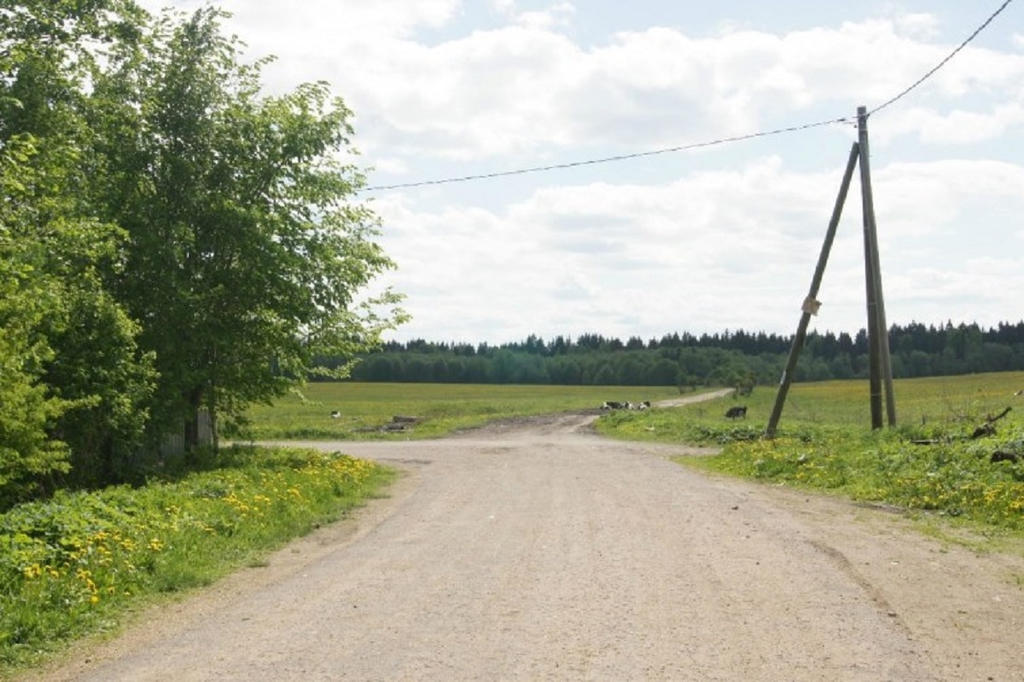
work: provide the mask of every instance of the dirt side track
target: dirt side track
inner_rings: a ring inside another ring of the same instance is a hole
[[[248,569],[180,603],[148,615],[118,639],[76,654],[71,661],[42,675],[46,679],[128,680],[319,679],[388,680],[426,679],[905,680],[1024,680],[1020,651],[1024,610],[1024,560],[1017,556],[981,555],[919,535],[899,516],[817,496],[702,475],[667,460],[686,448],[615,442],[595,436],[585,428],[593,416],[566,416],[497,427],[437,441],[370,443],[302,443],[386,462],[407,472],[385,500],[376,501],[351,520],[318,531],[275,554],[265,568]]]

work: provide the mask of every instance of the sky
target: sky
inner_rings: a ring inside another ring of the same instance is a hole
[[[856,128],[849,121],[690,150],[545,172],[402,189],[378,187],[627,155],[856,115],[858,105],[873,109],[911,85],[945,57],[1000,6],[1003,0],[862,0],[857,3],[811,0],[721,0],[717,2],[646,0],[225,0],[226,28],[248,44],[247,58],[277,57],[263,72],[267,93],[284,94],[304,82],[325,80],[354,112],[355,145],[370,188],[358,194],[381,219],[380,243],[398,266],[374,285],[403,292],[410,320],[389,338],[494,343],[586,333],[649,339],[673,332],[712,333],[738,329],[792,334],[798,322]],[[912,92],[869,117],[870,161],[888,323],[976,322],[984,326],[1024,319],[1024,2],[1013,2],[966,48]],[[860,184],[855,180],[818,298],[823,304],[811,327],[852,333],[867,325]],[[207,3],[190,0],[142,0],[150,11],[166,6],[191,11]]]

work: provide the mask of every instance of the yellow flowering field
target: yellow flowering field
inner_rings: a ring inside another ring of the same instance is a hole
[[[0,516],[0,673],[31,662],[74,636],[116,626],[119,611],[151,594],[171,592],[211,582],[233,568],[252,561],[272,547],[352,508],[389,480],[392,472],[375,464],[342,455],[299,450],[233,449],[221,455],[217,468],[187,475],[179,480],[157,481],[136,489],[124,486],[93,492],[62,492],[47,501],[19,505]]]

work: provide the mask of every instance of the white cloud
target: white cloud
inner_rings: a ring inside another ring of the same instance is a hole
[[[1012,228],[1024,221],[1012,211],[1024,203],[1024,167],[1004,162],[947,160],[934,162],[894,163],[872,173],[876,208],[880,215],[884,214],[887,233],[911,243],[921,242],[920,246],[948,245],[955,249],[953,258],[970,254],[974,243],[988,235],[998,236],[1012,233]],[[950,255],[937,250],[937,261],[950,261]],[[997,245],[982,243],[983,248]]]
[[[541,5],[494,0],[483,9],[492,28],[466,28],[467,6],[457,0],[393,0],[359,3],[228,0],[236,15],[230,26],[251,43],[254,56],[274,52],[282,58],[266,72],[273,89],[289,89],[299,82],[326,78],[357,113],[357,145],[366,153],[361,161],[396,179],[418,180],[663,147],[851,113],[857,104],[878,105],[910,84],[947,55],[954,45],[935,42],[941,19],[931,14],[901,14],[796,30],[723,29],[713,35],[659,25],[576,41],[575,32],[589,17],[568,3]],[[821,132],[774,138],[770,143],[656,158],[623,180],[543,187],[509,182],[510,190],[464,185],[378,196],[373,203],[385,222],[384,246],[401,266],[388,279],[410,297],[407,307],[414,317],[401,336],[501,341],[536,333],[659,335],[670,330],[711,331],[739,327],[789,332],[798,316],[838,186],[841,158],[820,146],[835,135]],[[1024,169],[1018,164],[987,160],[996,139],[1019,145],[1024,119],[1024,54],[970,45],[905,100],[873,117],[874,178],[889,321],[977,320],[984,323],[1024,317],[1024,259],[1006,246],[1024,240]],[[860,202],[854,185],[822,290],[819,328],[856,330],[865,318]],[[933,160],[952,143],[959,159]],[[584,178],[622,178],[612,167]],[[1019,49],[1024,43],[1019,32],[1010,38]]]
[[[359,145],[368,153],[427,154],[442,158],[469,160],[510,154],[533,158],[562,149],[586,146],[650,148],[754,131],[771,121],[798,122],[812,114],[851,115],[855,103],[876,104],[895,94],[943,58],[952,46],[927,42],[934,34],[938,19],[929,14],[910,14],[779,33],[731,29],[709,37],[694,37],[677,28],[657,27],[617,34],[587,49],[559,31],[576,13],[573,4],[562,2],[537,11],[521,12],[512,0],[495,0],[492,6],[504,14],[506,25],[428,44],[418,39],[418,29],[446,27],[461,11],[459,0],[387,0],[369,3],[339,3],[323,0],[293,3],[228,0],[224,6],[237,14],[232,24],[252,45],[253,54],[276,53],[282,58],[266,72],[273,88],[286,89],[301,81],[330,80],[358,114]],[[987,127],[950,121],[949,128],[965,137],[995,134],[1006,125],[1015,125],[1024,97],[1024,57],[970,46],[914,94],[953,101],[971,92],[984,92],[1000,115]],[[931,139],[948,139],[948,132],[933,120]]]
[[[936,16],[926,13],[912,13],[908,14],[898,15],[894,18],[895,25],[900,32],[913,38],[918,39],[926,40],[935,38],[938,34],[939,24],[939,20]]]
[[[648,147],[754,131],[773,115],[799,120],[800,112],[824,104],[840,115],[853,99],[871,104],[883,102],[937,63],[949,47],[916,42],[887,21],[869,21],[833,29],[814,29],[781,35],[744,31],[696,40],[675,29],[657,28],[616,35],[608,44],[586,50],[539,22],[478,33],[428,49],[406,44],[393,51],[390,67],[372,76],[373,88],[356,83],[355,90],[372,111],[380,111],[393,134],[424,150],[466,159],[514,152],[535,155],[551,144],[566,147],[591,143]],[[997,104],[1003,112],[1019,107],[1024,58],[971,48],[922,87],[920,94],[955,98],[977,89],[1014,101]],[[404,85],[390,89],[379,85],[384,82]]]
[[[438,213],[413,211],[398,197],[381,208],[387,233],[386,248],[400,262],[395,284],[412,295],[409,307],[415,318],[402,335],[458,339],[457,330],[487,328],[490,341],[513,340],[532,332],[578,334],[589,330],[620,335],[658,335],[674,329],[709,330],[740,327],[788,332],[796,322],[825,231],[842,169],[802,174],[787,169],[777,157],[754,161],[735,171],[697,171],[672,183],[650,186],[601,183],[542,189],[502,210],[448,208]],[[1000,245],[1024,226],[1024,167],[1002,162],[953,162],[897,164],[875,169],[875,191],[889,321],[963,319],[989,322],[1024,317],[1024,257],[1000,252]],[[859,194],[853,186],[820,297],[825,304],[816,323],[823,328],[855,330],[864,324],[863,263]]]
[[[947,320],[971,322],[975,321],[984,326],[992,326],[1002,321],[1017,321],[1022,317],[1018,293],[1024,286],[1024,263],[1019,259],[987,257],[967,260],[959,269],[920,267],[894,273],[887,281],[887,297],[889,291],[897,292],[897,310],[913,309],[913,318],[931,323],[939,323]],[[910,321],[909,317],[894,318],[890,312],[889,321]]]
[[[885,125],[879,128],[877,133],[873,133],[873,138],[885,143],[904,135],[917,135],[922,142],[930,144],[944,144],[965,145],[1000,138],[1010,130],[1024,124],[1024,102],[1013,102],[992,107],[988,112],[968,111],[957,109],[944,113],[920,107],[901,109],[887,114]]]
[[[510,15],[514,12],[516,3],[515,0],[492,0],[492,5],[495,10],[496,11],[502,14]]]
[[[378,171],[385,172],[397,175],[404,175],[408,173],[409,169],[407,163],[403,159],[382,157],[376,157],[374,160],[374,169]]]
[[[516,23],[527,28],[546,30],[568,25],[576,11],[574,6],[567,2],[562,2],[540,11],[523,12],[514,16]]]

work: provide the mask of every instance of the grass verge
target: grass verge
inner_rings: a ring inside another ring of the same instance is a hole
[[[0,678],[37,663],[79,636],[115,629],[125,611],[157,596],[208,584],[240,566],[257,565],[270,550],[322,523],[333,521],[371,496],[391,480],[395,472],[367,461],[307,450],[235,448],[221,453],[216,468],[187,475],[178,480],[155,481],[136,489],[124,486],[92,492],[59,493],[49,501],[19,505],[0,516]]]
[[[701,458],[681,458],[682,463],[710,471],[836,493],[856,500],[886,503],[908,509],[926,511],[1020,534],[1024,529],[1024,406],[1012,390],[1024,384],[1024,373],[1009,373],[901,381],[895,385],[907,426],[873,432],[867,425],[867,382],[833,382],[795,385],[776,440],[761,438],[775,393],[765,389],[748,398],[748,420],[733,421],[723,418],[726,410],[737,402],[732,398],[670,410],[655,410],[648,413],[618,413],[602,418],[596,428],[607,435],[624,438],[723,446],[720,455]],[[1007,406],[1020,407],[998,422],[996,433],[975,439],[969,437],[978,425]],[[1018,461],[991,461],[995,452],[1012,453]]]

